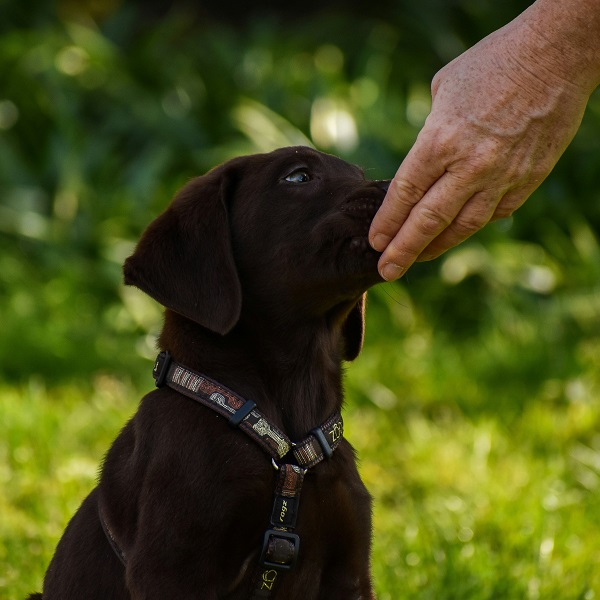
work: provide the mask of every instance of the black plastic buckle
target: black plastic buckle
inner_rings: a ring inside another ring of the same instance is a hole
[[[167,351],[160,353],[157,357],[153,370],[153,376],[155,380],[156,387],[162,387],[165,383],[170,365],[172,361],[171,354]]]
[[[249,414],[256,406],[256,403],[250,400],[246,400],[242,407],[235,412],[229,419],[229,424],[233,427],[237,427]]]
[[[318,427],[310,431],[311,434],[315,436],[319,443],[322,449],[324,455],[327,459],[331,458],[334,452],[330,445],[321,428]]]
[[[298,556],[300,541],[299,536],[295,534],[273,529],[269,529],[265,533],[260,560],[260,565],[265,567],[282,570],[291,570],[295,565]]]

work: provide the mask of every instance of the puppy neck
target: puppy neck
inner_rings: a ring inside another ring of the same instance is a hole
[[[341,410],[342,400],[342,374],[339,331],[332,329],[325,319],[318,319],[293,326],[270,328],[267,336],[256,320],[241,321],[225,336],[213,332],[168,309],[165,314],[165,324],[159,339],[160,350],[169,350],[177,361],[218,381],[244,397],[257,403],[263,413],[287,433],[293,441],[299,441],[313,428],[319,425],[336,411]]]

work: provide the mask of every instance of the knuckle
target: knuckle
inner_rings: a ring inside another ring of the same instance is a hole
[[[453,126],[443,123],[435,123],[428,128],[427,132],[423,132],[423,136],[427,141],[429,151],[439,160],[446,165],[450,165],[455,159],[461,148],[461,144],[460,131]]]
[[[452,223],[450,227],[456,234],[462,238],[468,237],[486,225],[489,220],[488,216],[473,214],[475,215],[470,215],[458,216]]]
[[[425,192],[425,191],[409,180],[402,178],[394,178],[391,183],[388,192],[388,194],[395,198],[395,201],[401,204],[412,206],[422,198]]]
[[[465,167],[469,179],[478,179],[486,176],[494,170],[496,165],[496,159],[494,156],[484,152],[480,152],[471,157]]]
[[[486,181],[489,184],[495,181],[502,170],[500,167],[504,159],[499,147],[497,141],[491,139],[474,145],[469,145],[461,147],[457,152],[455,156],[457,156],[450,170],[454,177],[463,182],[473,182],[478,181],[485,188]]]
[[[448,227],[452,221],[452,217],[445,215],[439,211],[428,207],[420,207],[416,215],[415,224],[419,231],[427,237],[433,237]]]

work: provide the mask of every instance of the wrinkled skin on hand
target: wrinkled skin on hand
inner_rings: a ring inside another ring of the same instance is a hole
[[[432,259],[469,237],[490,221],[509,216],[521,205],[549,174],[577,131],[590,95],[600,81],[600,0],[540,0],[508,25],[485,38],[438,72],[432,82],[432,109],[414,145],[399,168],[381,208],[372,223],[369,238],[374,248],[383,252],[378,266],[382,276],[390,281],[402,276],[414,261]],[[580,39],[555,27],[558,13],[567,11],[576,22],[571,4],[580,5],[581,20],[570,25],[581,31]],[[586,43],[585,53],[579,46]]]

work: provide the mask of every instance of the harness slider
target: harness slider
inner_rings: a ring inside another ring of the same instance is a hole
[[[240,424],[249,414],[256,406],[256,403],[250,400],[246,400],[244,404],[233,414],[229,418],[229,424],[233,427],[238,427]]]
[[[334,451],[320,427],[316,427],[318,428],[313,429],[310,433],[315,436],[320,445],[323,452],[324,457],[328,459],[332,457]]]

